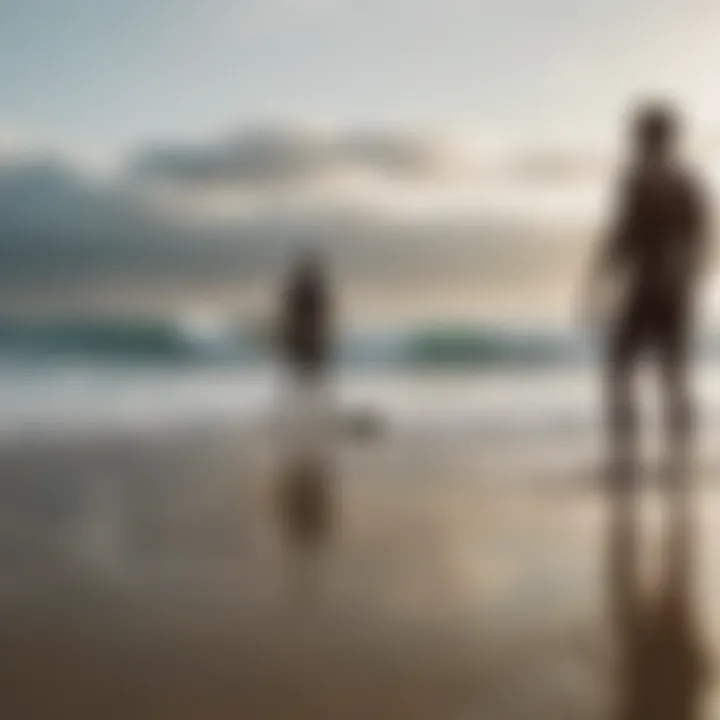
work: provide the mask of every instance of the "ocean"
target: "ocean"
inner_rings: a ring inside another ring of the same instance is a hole
[[[0,320],[0,437],[118,431],[160,431],[215,422],[253,423],[265,420],[283,392],[283,375],[266,334],[252,327],[214,321],[107,319]],[[334,381],[341,408],[379,418],[385,427],[396,432],[429,431],[448,438],[459,434],[516,435],[539,438],[548,433],[583,433],[597,426],[602,407],[597,342],[578,330],[497,324],[409,324],[405,326],[360,329],[339,337]],[[714,426],[720,416],[720,343],[708,334],[699,347],[697,385],[702,417]]]

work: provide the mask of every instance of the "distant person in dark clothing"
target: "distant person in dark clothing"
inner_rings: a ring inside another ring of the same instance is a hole
[[[608,301],[608,281],[621,280],[624,286],[614,317],[610,319],[607,365],[610,423],[616,450],[634,442],[637,431],[636,413],[632,393],[634,370],[640,357],[648,350],[657,354],[663,383],[668,434],[672,442],[685,441],[690,430],[691,412],[687,381],[687,364],[695,302],[708,236],[708,212],[703,188],[679,157],[681,123],[676,113],[670,106],[655,104],[642,108],[636,116],[633,127],[634,158],[620,189],[619,210],[593,271],[588,296],[591,313]]]
[[[330,362],[331,348],[331,313],[328,281],[322,257],[318,251],[306,250],[300,256],[291,271],[284,293],[282,315],[282,349],[285,360],[296,378],[303,380],[318,379],[326,373]]]

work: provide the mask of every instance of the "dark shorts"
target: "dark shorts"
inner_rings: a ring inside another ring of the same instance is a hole
[[[652,293],[639,292],[629,298],[610,331],[609,346],[609,362],[612,369],[623,369],[637,360],[646,353],[651,353],[664,367],[675,368],[683,368],[688,358],[691,339],[692,314],[689,301],[683,296],[654,297]]]

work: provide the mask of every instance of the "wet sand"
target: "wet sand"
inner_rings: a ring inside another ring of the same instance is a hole
[[[620,638],[608,605],[608,505],[594,467],[561,451],[550,457],[511,454],[496,444],[448,444],[385,438],[362,444],[343,442],[314,466],[322,481],[305,489],[300,504],[285,501],[282,489],[297,476],[268,435],[222,429],[174,436],[38,442],[4,448],[0,454],[0,552],[4,574],[0,588],[0,715],[15,719],[286,719],[470,720],[476,718],[616,718]],[[715,600],[720,584],[711,551],[718,534],[716,490],[710,484],[698,499],[697,599],[692,618],[711,656],[719,635]],[[649,588],[654,576],[658,500],[649,492],[645,505]],[[712,708],[714,675],[698,689]]]

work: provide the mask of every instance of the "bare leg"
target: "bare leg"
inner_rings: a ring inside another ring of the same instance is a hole
[[[687,356],[687,343],[682,332],[673,332],[661,350],[661,378],[663,389],[668,458],[668,465],[672,467],[680,466],[685,467],[688,459],[693,429],[693,411],[688,379]]]
[[[629,337],[621,337],[616,339],[609,358],[606,383],[607,405],[607,423],[609,446],[610,474],[609,480],[615,489],[631,484],[635,477],[635,466],[638,450],[638,415],[634,395],[635,353]]]

